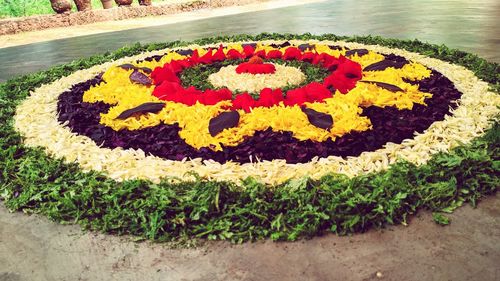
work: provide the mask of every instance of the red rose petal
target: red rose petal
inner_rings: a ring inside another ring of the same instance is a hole
[[[171,82],[165,81],[160,85],[155,87],[153,91],[153,95],[158,98],[162,100],[170,100],[174,101],[171,97],[177,92],[183,89],[181,85],[178,83]]]
[[[234,100],[232,101],[233,107],[233,109],[243,109],[246,113],[250,112],[250,108],[251,108],[255,107],[256,103],[254,99],[248,93],[244,93],[236,96]]]
[[[219,49],[213,54],[212,61],[221,61],[225,60],[226,57],[224,53],[224,49],[222,45],[220,45]]]
[[[332,97],[332,93],[322,84],[317,82],[312,82],[304,87],[305,90],[307,94],[307,101],[310,102],[320,102],[327,98],[328,98]]]
[[[267,59],[279,59],[283,56],[282,55],[281,51],[277,50],[272,50],[268,52],[266,56]]]
[[[341,73],[349,79],[353,79],[360,80],[362,77],[362,69],[361,65],[355,62],[348,59],[346,59],[343,63],[339,65],[336,71]]]
[[[327,68],[329,67],[326,67],[332,64],[332,63],[337,62],[337,58],[325,53],[323,53],[315,57],[312,63],[315,64],[319,64],[324,67]]]
[[[284,101],[284,104],[288,106],[301,105],[306,102],[307,102],[307,93],[304,88],[299,88],[292,90],[288,91],[286,97]]]
[[[198,50],[196,48],[191,55],[191,58],[190,56],[189,60],[192,66],[196,65],[200,63],[200,59]]]
[[[180,102],[189,106],[192,106],[202,98],[202,92],[194,87],[195,86],[190,86],[189,88],[180,90],[176,94],[180,96]]]
[[[353,79],[350,79],[346,78],[344,74],[340,72],[334,72],[334,73],[327,77],[324,82],[324,86],[328,88],[328,87],[332,86],[343,94],[347,94],[350,90],[354,88],[357,80]]]
[[[183,70],[191,66],[191,64],[188,59],[183,59],[185,60],[173,60],[169,63],[165,64],[164,67],[167,67],[169,64],[170,69],[175,73],[177,74]]]
[[[262,58],[265,58],[266,56],[266,54],[265,50],[261,50],[256,52],[255,51],[254,56],[257,56]]]
[[[254,55],[255,49],[250,45],[246,45],[245,47],[244,45],[243,51],[245,55],[245,57],[249,58],[250,57]]]
[[[304,52],[306,53],[302,54],[301,60],[305,62],[307,62],[311,63],[315,60],[314,59],[317,55],[317,54],[310,52]]]
[[[258,101],[256,102],[256,106],[270,107],[276,105],[277,105],[282,101],[284,100],[282,92],[279,88],[273,91],[273,90],[269,88],[265,88],[260,92],[260,96]]]
[[[201,57],[200,56],[199,62],[205,64],[211,64],[209,63],[213,62],[213,58],[212,49],[209,49],[206,54]]]
[[[244,73],[257,74],[270,74],[275,73],[276,69],[276,67],[272,64],[258,64],[246,63],[242,63],[236,67],[236,73],[240,74]]]
[[[213,90],[209,89],[204,92],[200,100],[201,103],[207,105],[214,105],[221,101],[226,100],[231,100],[232,98],[232,92],[228,89]]]
[[[180,80],[168,64],[166,67],[157,67],[152,71],[151,76],[155,85],[159,85],[163,83],[165,81],[171,82],[180,83]]]
[[[245,56],[236,50],[234,49],[230,49],[227,53],[227,55],[226,53],[227,58],[232,59],[243,59]]]
[[[283,59],[288,60],[300,60],[302,56],[302,53],[298,48],[294,47],[290,47],[286,49],[284,54],[283,55]]]

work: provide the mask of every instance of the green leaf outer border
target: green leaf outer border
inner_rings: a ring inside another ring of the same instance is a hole
[[[66,164],[60,159],[49,158],[42,150],[23,147],[20,136],[13,128],[13,117],[16,106],[38,86],[52,82],[75,71],[142,52],[189,45],[190,42],[175,41],[170,43],[136,44],[113,52],[78,60],[40,72],[12,79],[0,85],[0,196],[8,209],[41,214],[61,223],[78,223],[85,229],[117,234],[129,234],[156,241],[186,241],[193,238],[219,239],[239,242],[268,238],[275,240],[295,240],[301,237],[310,237],[330,232],[342,235],[392,224],[406,223],[407,217],[422,208],[436,212],[450,212],[467,201],[474,206],[483,196],[496,193],[500,184],[500,127],[497,121],[482,137],[465,146],[457,147],[449,153],[437,153],[426,165],[416,166],[408,162],[399,162],[386,171],[360,176],[350,179],[342,175],[328,175],[316,181],[305,178],[291,180],[282,184],[270,187],[251,179],[244,180],[242,187],[230,182],[212,182],[200,179],[195,181],[172,184],[165,181],[158,184],[140,180],[117,182],[100,173],[81,171],[76,164]],[[207,38],[191,42],[202,45],[223,42],[274,40],[310,39],[355,42],[403,49],[461,65],[471,70],[481,79],[489,83],[493,91],[500,93],[500,66],[496,63],[491,63],[472,54],[414,40],[401,40],[367,36],[346,37],[331,34],[319,35],[304,34],[300,35],[263,33],[258,35],[242,35]]]

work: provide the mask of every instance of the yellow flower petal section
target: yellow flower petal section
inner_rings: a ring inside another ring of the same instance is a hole
[[[356,53],[348,58],[351,60],[356,62],[360,64],[362,68],[363,69],[368,66],[374,63],[384,60],[385,57],[382,55],[372,51],[369,51],[368,54],[367,54],[360,56]],[[344,55],[345,51],[341,53]]]

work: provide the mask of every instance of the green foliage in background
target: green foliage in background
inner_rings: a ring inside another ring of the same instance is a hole
[[[50,6],[50,1],[30,0],[0,0],[0,17],[19,17],[34,14],[40,13],[41,14],[50,13],[53,11]]]
[[[408,162],[397,162],[389,170],[351,178],[331,173],[318,180],[303,178],[290,180],[277,186],[267,186],[249,178],[240,187],[230,182],[217,182],[200,179],[174,184],[164,181],[158,184],[143,180],[115,181],[98,172],[82,172],[76,164],[65,164],[63,160],[50,158],[42,150],[25,147],[22,143],[22,138],[13,128],[13,117],[17,105],[37,87],[54,81],[75,71],[142,52],[189,45],[190,42],[176,42],[143,45],[138,44],[120,49],[114,52],[79,60],[44,71],[13,79],[0,85],[0,196],[8,209],[42,214],[57,222],[80,224],[83,228],[117,234],[129,234],[156,241],[188,241],[193,238],[218,239],[239,242],[268,238],[275,240],[290,240],[328,233],[347,234],[394,224],[406,223],[409,216],[422,209],[432,211],[434,222],[445,225],[451,222],[443,213],[451,212],[465,203],[475,206],[484,196],[496,193],[500,185],[500,126],[498,122],[481,137],[469,144],[458,147],[447,153],[438,153],[426,164],[418,167]],[[488,83],[497,94],[500,89],[500,66],[468,53],[414,40],[400,40],[375,37],[346,37],[329,34],[317,36],[309,34],[300,35],[263,33],[255,36],[243,35],[202,39],[193,43],[202,44],[237,41],[307,39],[330,40],[342,40],[404,49],[464,66]]]
[[[0,18],[29,16],[34,15],[52,14],[56,13],[52,10],[49,0],[0,0]],[[92,5],[93,9],[102,9],[102,5],[100,0],[92,0]],[[169,0],[154,0],[151,2],[166,2]],[[73,11],[76,11],[76,7],[73,1],[71,0],[70,1],[73,5]],[[134,0],[134,2],[137,6],[138,1]]]

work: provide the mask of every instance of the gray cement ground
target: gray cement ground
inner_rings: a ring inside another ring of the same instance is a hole
[[[474,280],[493,281],[500,280],[500,195],[483,200],[476,209],[466,206],[460,208],[450,215],[452,221],[451,225],[444,227],[434,224],[428,212],[421,212],[406,226],[397,226],[348,237],[329,235],[308,240],[289,243],[279,243],[268,241],[238,245],[222,242],[211,242],[196,249],[170,249],[164,245],[144,242],[136,243],[127,238],[101,234],[82,232],[78,226],[59,225],[39,216],[30,216],[20,213],[10,213],[0,204],[0,281],[49,280],[194,280],[200,281],[225,280],[422,280],[430,281],[455,280]]]

